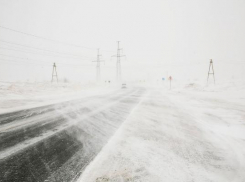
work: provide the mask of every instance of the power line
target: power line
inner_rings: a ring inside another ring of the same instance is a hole
[[[50,63],[40,64],[42,63],[38,63],[22,62],[14,60],[4,59],[0,58],[0,61],[1,63],[10,64],[9,62],[14,62],[15,67],[16,65],[21,66],[27,66],[25,65],[32,66],[48,67],[50,67]],[[64,64],[60,63],[59,66],[60,67],[65,68],[70,67],[74,68],[81,69],[81,67],[90,67],[92,68],[91,64],[90,66],[88,65],[74,65]]]
[[[8,61],[17,63],[22,64],[27,64],[25,65],[31,64],[38,65],[42,65],[46,64],[44,65],[50,64],[50,62],[38,63],[35,62],[35,63],[32,62],[20,61],[8,59],[0,58],[0,60]],[[71,67],[92,67],[92,65],[83,65],[79,64],[81,65],[77,64],[78,65],[73,64],[61,63],[58,64],[63,66],[60,67],[68,66]],[[27,59],[31,61],[33,60],[31,59]]]
[[[10,57],[21,59],[30,60],[27,58],[19,57],[15,56],[11,56],[3,54],[0,54],[0,55]]]
[[[226,61],[221,61],[223,62],[216,62],[216,64],[234,64],[232,65],[239,64],[245,64],[245,62],[239,61],[230,62]]]
[[[57,55],[45,54],[38,52],[32,52],[24,50],[20,50],[11,48],[6,48],[0,47],[0,49],[2,49],[14,51],[27,53],[34,54],[42,55],[47,56],[56,57],[60,57],[68,59],[68,58],[71,59],[77,59],[81,60],[81,58],[70,57],[66,56],[65,58],[65,56]],[[92,60],[90,59],[82,59],[85,60]]]
[[[6,61],[10,62],[8,61],[13,62],[23,65],[23,64],[26,65],[32,64],[33,65],[42,65],[43,67],[44,63],[43,64],[41,63],[37,63],[25,62],[21,62],[19,61],[6,59],[0,58],[0,60],[5,61]],[[45,64],[47,64],[46,62]]]
[[[4,56],[14,58],[25,60],[36,61],[45,62],[46,63],[50,63],[50,61],[40,60],[32,59],[20,57],[7,55],[3,54],[0,54],[2,56]]]
[[[22,34],[29,36],[30,36],[41,39],[48,41],[56,42],[57,43],[66,45],[71,46],[78,47],[90,50],[96,50],[96,48],[94,48],[83,46],[72,44],[61,41],[48,38],[37,35],[32,34],[24,32],[10,28],[2,26],[1,24],[0,27],[0,28],[8,30],[14,32]]]
[[[20,57],[7,55],[3,54],[0,53],[0,55],[8,57],[20,59],[24,60],[37,61],[48,63],[50,63],[50,61],[40,60],[32,59]],[[67,64],[65,63],[60,63],[63,64]],[[75,63],[75,62],[74,61],[74,63]]]
[[[67,67],[67,66],[70,67],[77,68],[81,69],[81,67],[91,67],[91,68],[94,66],[90,65],[78,65],[68,64],[59,63],[59,66],[61,64],[61,66],[58,67]],[[64,66],[65,64],[66,66]]]
[[[95,48],[84,46],[78,45],[65,42],[58,40],[52,39],[37,35],[29,33],[28,33],[21,31],[10,28],[0,25],[0,28],[14,32],[28,36],[34,37],[40,39],[47,40],[45,41],[50,41],[61,44],[68,46],[71,46],[85,49],[90,50],[96,51],[95,50],[97,49]],[[112,50],[100,49],[103,50],[105,52],[115,52]]]
[[[111,50],[100,49],[101,50],[104,52],[116,52]]]
[[[34,49],[45,51],[54,53],[59,54],[67,55],[72,56],[78,57],[82,56],[80,57],[85,57],[90,58],[90,57],[78,55],[76,55],[68,53],[61,52],[49,50],[47,49],[35,48],[37,47],[29,46],[25,45],[11,42],[3,40],[0,40],[0,42],[3,42],[9,44],[20,46],[29,48]]]
[[[10,57],[11,58],[15,58],[28,61],[33,61],[37,61],[45,63],[46,64],[51,62],[49,61],[43,60],[39,60],[26,58],[14,56],[4,55],[6,54],[0,54],[2,56]],[[33,63],[35,64],[37,62]],[[29,62],[27,62],[29,63],[31,63]],[[32,63],[34,62],[31,62]]]

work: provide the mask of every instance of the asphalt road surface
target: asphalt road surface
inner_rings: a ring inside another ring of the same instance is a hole
[[[136,88],[132,89],[124,89],[115,91],[114,93],[85,98],[77,100],[20,111],[0,115],[0,182],[21,182],[64,181],[75,181],[89,163],[99,152],[119,127],[125,120],[132,110],[138,103],[146,91],[142,88]]]

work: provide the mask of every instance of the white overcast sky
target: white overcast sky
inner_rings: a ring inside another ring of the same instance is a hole
[[[61,79],[66,78],[73,80],[95,80],[95,64],[91,61],[96,59],[96,49],[100,47],[102,56],[106,63],[101,65],[102,79],[115,79],[116,69],[116,61],[110,57],[116,53],[117,41],[121,41],[121,46],[128,59],[122,59],[124,80],[145,79],[160,79],[168,75],[172,75],[174,79],[205,80],[207,75],[209,59],[213,59],[216,73],[218,79],[243,78],[245,70],[245,0],[239,0],[68,0],[0,0],[0,26],[59,41],[84,47],[74,47],[25,35],[2,28],[0,28],[0,80],[4,81],[27,80],[35,80],[39,81],[50,80],[51,75],[52,63],[56,62],[58,66],[58,74]],[[62,57],[58,54],[49,53],[15,45],[18,44],[60,52],[84,56],[84,59],[71,59]],[[16,44],[8,44],[7,41]],[[53,54],[48,56],[42,54]]]

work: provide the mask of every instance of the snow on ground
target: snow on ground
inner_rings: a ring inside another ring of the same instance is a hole
[[[142,99],[141,103],[133,110],[128,118],[94,160],[86,169],[78,181],[83,182],[131,181],[160,182],[166,181],[171,182],[245,182],[245,84],[226,84],[204,87],[194,84],[188,84],[181,88],[177,88],[170,90],[162,87],[149,89],[147,94]]]
[[[0,82],[0,113],[10,112],[12,111],[35,107],[69,100],[95,95],[108,93],[119,88],[114,85],[89,83],[85,84],[79,83],[55,83],[45,82],[41,83],[13,82]]]
[[[141,101],[131,112],[127,119],[107,144],[86,169],[78,181],[81,182],[130,181],[160,182],[164,181],[175,182],[179,181],[184,182],[194,181],[203,182],[245,182],[245,83],[228,83],[205,86],[197,83],[193,83],[177,85],[173,81],[172,90],[168,90],[168,84],[151,87],[147,85],[147,91],[141,99]],[[12,83],[0,82],[0,113],[33,107],[101,94],[111,93],[120,87],[98,84],[60,83]],[[140,86],[146,86],[142,84]]]

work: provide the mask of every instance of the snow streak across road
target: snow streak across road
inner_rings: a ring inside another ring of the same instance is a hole
[[[102,150],[83,172],[78,182],[146,182],[245,182],[245,105],[243,96],[236,96],[229,99],[226,94],[211,92],[206,92],[165,90],[162,88],[149,89],[133,112],[121,126]]]
[[[94,96],[72,101],[10,113],[0,115],[0,182],[18,182],[23,181],[28,182],[39,181],[37,182],[48,181],[75,181],[82,171],[99,152],[132,111],[132,110],[140,101],[145,92],[144,88],[136,88],[132,89],[122,90],[105,95]]]

